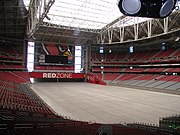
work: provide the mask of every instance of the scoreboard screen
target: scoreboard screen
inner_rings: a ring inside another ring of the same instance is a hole
[[[64,64],[68,64],[68,57],[66,56],[59,56],[49,55],[45,55],[45,63],[53,63]]]

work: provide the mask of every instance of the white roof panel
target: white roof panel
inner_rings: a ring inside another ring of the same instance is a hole
[[[119,10],[117,3],[118,3],[118,0],[55,0],[55,2],[50,9],[48,14],[47,15],[50,19],[49,21],[46,17],[43,21],[46,22],[59,25],[73,27],[91,29],[101,29],[105,26],[121,16],[122,16],[122,14]],[[118,22],[111,27],[121,27],[122,25],[126,26],[131,25],[135,23],[139,23],[151,18],[130,17],[125,17],[123,21]],[[30,0],[24,0],[24,3],[28,9],[29,5],[28,7]],[[40,0],[43,6],[44,0]],[[46,0],[46,5],[47,3],[50,0]],[[43,9],[40,10],[43,11]]]
[[[67,0],[55,0],[55,2],[52,6],[48,14],[49,20],[45,18],[44,21],[45,22],[61,25],[73,27],[85,28],[90,29],[100,29],[106,25],[113,21],[122,15],[119,10],[117,4],[117,0]]]

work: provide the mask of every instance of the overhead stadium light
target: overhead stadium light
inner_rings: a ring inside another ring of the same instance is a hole
[[[170,15],[173,10],[175,9],[175,5],[177,0],[119,0],[118,6],[120,10],[124,15],[131,16],[145,17],[156,18],[164,18]]]

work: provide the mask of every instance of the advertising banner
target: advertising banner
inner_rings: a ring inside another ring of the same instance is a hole
[[[54,78],[61,79],[59,78],[74,79],[83,79],[84,78],[84,74],[80,73],[70,73],[56,72],[30,72],[29,75],[30,73],[30,78]]]
[[[106,83],[96,77],[95,75],[91,74],[87,74],[86,77],[87,82],[96,84],[105,85],[106,85]]]

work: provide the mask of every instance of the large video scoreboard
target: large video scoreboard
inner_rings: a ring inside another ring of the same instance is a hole
[[[72,46],[64,45],[49,43],[36,43],[35,46],[35,65],[72,65],[74,64],[74,60],[73,56],[74,52],[73,53],[74,49]]]

